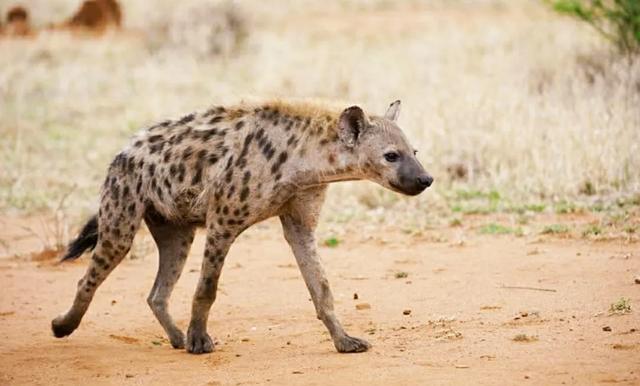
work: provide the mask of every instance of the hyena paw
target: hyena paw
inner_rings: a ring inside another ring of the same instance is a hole
[[[51,321],[51,325],[52,331],[55,337],[60,338],[70,335],[78,326],[78,323],[71,323],[65,320],[64,316],[59,316]]]
[[[169,339],[171,344],[173,348],[177,349],[181,349],[185,348],[185,337],[183,333],[181,331],[177,330],[169,334]]]
[[[364,352],[368,350],[371,346],[368,342],[362,339],[345,335],[344,337],[335,341],[335,346],[338,352],[343,353],[355,353]]]
[[[214,347],[211,337],[204,331],[193,330],[189,330],[187,335],[186,348],[187,352],[195,354],[209,353],[213,351]]]

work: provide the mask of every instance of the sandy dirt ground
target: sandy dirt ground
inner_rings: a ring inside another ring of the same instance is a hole
[[[505,384],[640,384],[640,320],[637,309],[625,315],[609,315],[610,304],[623,296],[640,306],[640,286],[633,281],[640,272],[640,248],[635,244],[553,238],[467,235],[464,243],[435,241],[428,238],[384,232],[347,238],[337,248],[320,247],[334,292],[337,313],[350,334],[368,339],[374,348],[363,354],[337,354],[322,323],[317,320],[305,286],[276,222],[267,222],[241,236],[228,255],[218,299],[214,305],[208,327],[217,342],[215,353],[196,356],[172,349],[145,302],[158,263],[153,250],[141,258],[124,260],[99,290],[80,328],[69,338],[55,340],[50,331],[49,320],[69,307],[77,281],[83,274],[88,257],[60,266],[53,261],[23,257],[0,258],[0,385],[35,384],[132,384],[240,385],[249,384],[376,385]],[[199,234],[184,273],[172,297],[171,311],[182,328],[188,324],[191,295],[197,282],[203,239]],[[15,239],[22,245],[28,245],[28,238]]]

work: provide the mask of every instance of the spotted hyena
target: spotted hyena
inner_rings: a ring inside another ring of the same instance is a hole
[[[205,112],[189,114],[176,121],[167,120],[140,132],[111,163],[102,190],[99,211],[83,228],[63,259],[75,259],[88,249],[95,248],[89,267],[79,284],[71,310],[51,321],[55,337],[66,337],[78,327],[98,287],[126,255],[142,220],[147,224],[159,250],[159,270],[147,301],[175,348],[185,348],[192,353],[212,352],[213,344],[207,330],[209,311],[215,299],[220,273],[229,247],[240,233],[255,223],[279,215],[286,240],[290,245],[312,298],[318,318],[326,325],[338,352],[362,352],[371,347],[367,341],[347,335],[334,313],[332,292],[316,250],[314,233],[328,184],[339,181],[368,179],[394,191],[408,195],[418,195],[434,181],[425,171],[415,156],[415,152],[396,123],[401,103],[397,101],[390,105],[384,116],[367,115],[360,107],[354,106],[338,111],[310,104],[274,102],[254,106],[214,107]],[[193,299],[191,320],[185,337],[168,312],[168,299],[183,269],[197,227],[205,227],[207,234],[199,282]]]

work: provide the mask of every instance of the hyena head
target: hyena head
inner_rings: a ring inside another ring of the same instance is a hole
[[[360,107],[354,106],[348,108],[343,111],[339,119],[339,135],[341,140],[356,155],[358,164],[365,175],[363,177],[379,184],[391,190],[408,195],[418,195],[433,183],[433,179],[424,169],[416,157],[416,150],[411,146],[403,133],[396,123],[400,110],[400,100],[392,103],[383,117],[372,116],[368,117]]]

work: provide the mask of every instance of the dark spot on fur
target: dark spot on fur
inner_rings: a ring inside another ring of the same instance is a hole
[[[281,152],[278,158],[278,162],[282,164],[285,163],[288,157],[288,153],[286,151],[282,151],[284,152]]]
[[[225,170],[229,170],[233,164],[234,157],[232,156],[234,155],[230,156],[225,167]]]
[[[269,160],[272,158],[275,153],[275,150],[270,142],[267,142],[265,146],[262,148],[262,152],[266,159]]]
[[[236,189],[234,185],[231,185],[229,188],[227,195],[227,198],[229,198],[234,194],[235,190]]]
[[[221,116],[216,116],[209,120],[208,124],[214,124],[219,122],[223,120],[223,117]]]
[[[154,143],[159,141],[163,139],[163,136],[161,135],[153,135],[148,137],[148,142],[150,143]]]
[[[178,124],[185,124],[190,122],[195,119],[193,118],[195,117],[194,114],[190,114],[181,118],[177,123]]]
[[[190,146],[187,146],[183,152],[183,160],[187,160],[192,156],[193,152],[193,148]]]
[[[198,167],[195,174],[194,175],[191,182],[192,185],[195,185],[200,183],[202,178],[202,168],[200,167]]]
[[[170,161],[172,155],[170,150],[166,150],[164,153],[163,160],[166,164],[167,163]]]
[[[178,180],[181,184],[184,181],[186,170],[185,166],[182,163],[178,165]]]
[[[240,197],[240,201],[242,202],[246,200],[248,196],[250,191],[248,186],[246,186],[241,190]]]
[[[119,189],[118,185],[115,185],[115,184],[111,186],[111,196],[114,201],[118,201],[119,199]]]

